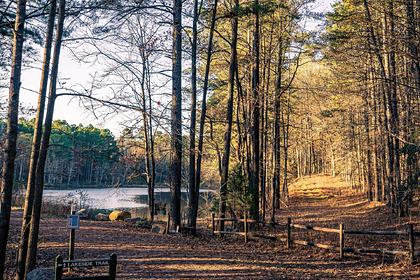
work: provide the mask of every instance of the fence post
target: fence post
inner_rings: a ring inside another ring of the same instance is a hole
[[[249,242],[248,241],[248,226],[247,217],[247,213],[245,213],[244,216],[244,229],[245,243]]]
[[[113,253],[113,254],[110,255],[109,273],[109,278],[110,280],[114,280],[116,279],[117,261],[117,255]]]
[[[215,233],[215,213],[211,213],[212,230],[212,234],[214,237]]]
[[[63,260],[61,256],[59,255],[58,255],[55,260],[55,270],[54,268],[55,278],[53,279],[57,280],[61,280],[62,276],[63,267],[62,264],[62,260]]]
[[[414,232],[414,228],[413,224],[408,224],[408,229],[407,227],[408,232],[409,250],[409,260],[410,264],[414,264],[415,260],[415,245]]]
[[[287,233],[287,239],[286,243],[287,249],[290,249],[291,247],[291,219],[289,216],[287,219],[286,229]]]
[[[170,215],[168,212],[167,217],[166,232],[166,234],[169,234],[170,228]]]
[[[345,239],[344,232],[344,226],[345,225],[341,224],[339,226],[339,240],[340,244],[339,245],[339,249],[340,259],[343,259],[344,255],[344,243]]]

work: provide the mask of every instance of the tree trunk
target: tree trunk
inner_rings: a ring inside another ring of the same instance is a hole
[[[21,74],[22,58],[24,38],[24,26],[26,14],[26,0],[17,0],[16,17],[14,31],[13,46],[10,83],[9,92],[6,138],[3,159],[1,182],[0,205],[0,280],[3,279],[4,270],[6,258],[6,254],[8,237],[10,222],[11,207],[14,176],[14,167],[15,163],[18,128],[19,100],[19,96],[21,81]]]
[[[285,121],[283,116],[282,120],[283,136],[283,152],[284,156],[283,171],[283,180],[282,193],[282,197],[287,203],[289,198],[288,187],[288,180],[287,176],[288,170],[288,149],[289,133],[290,111],[290,90],[287,97],[286,114],[286,119]]]
[[[368,94],[367,90],[364,94],[365,103],[368,108],[365,107],[365,112],[363,113],[365,130],[366,138],[366,145],[367,153],[366,151],[367,163],[366,161],[367,169],[367,183],[367,187],[366,191],[367,197],[369,201],[372,201],[374,197],[373,193],[374,191],[373,185],[374,185],[372,166],[372,149],[370,133],[370,123],[368,113],[369,103],[368,98]]]
[[[191,116],[190,125],[189,153],[189,185],[188,226],[193,228],[193,233],[195,236],[197,214],[194,210],[199,208],[194,205],[198,204],[199,196],[196,192],[195,175],[195,163],[196,158],[195,153],[196,153],[195,149],[196,121],[197,104],[196,100],[197,96],[197,58],[198,18],[198,0],[194,0],[194,4],[192,33],[191,68],[191,85],[192,89],[191,96],[191,105],[190,112]]]
[[[38,160],[42,131],[42,126],[44,115],[45,103],[47,88],[50,63],[51,51],[55,17],[56,11],[56,0],[52,0],[50,4],[50,9],[44,51],[44,59],[42,69],[41,79],[36,117],[34,128],[34,133],[30,158],[25,201],[19,246],[18,251],[16,280],[21,280],[25,279],[25,270],[28,241],[29,229],[33,205],[35,178],[36,167]]]
[[[249,184],[249,190],[251,197],[250,214],[252,219],[259,220],[259,187],[260,155],[260,135],[259,130],[260,120],[260,102],[259,89],[260,83],[259,74],[260,54],[259,50],[260,46],[260,34],[259,11],[259,0],[254,0],[254,8],[253,12],[254,14],[253,49],[252,54],[253,58],[252,71],[252,127],[251,132],[252,154],[252,160]]]
[[[211,58],[213,50],[213,36],[215,27],[217,11],[218,0],[214,0],[209,37],[207,52],[205,71],[203,89],[203,95],[202,99],[200,121],[199,126],[198,145],[195,182],[196,186],[195,192],[199,194],[199,189],[201,181],[201,164],[203,152],[204,133],[206,113],[207,107],[207,96],[209,76],[210,70]],[[198,211],[198,203],[195,205],[197,209],[193,211],[199,212]]]
[[[407,72],[409,80],[414,78],[414,90],[410,88],[407,91],[407,115],[406,119],[407,133],[406,137],[408,144],[405,145],[409,147],[408,149],[406,162],[407,166],[407,181],[409,196],[411,198],[413,192],[417,185],[417,179],[419,175],[418,161],[418,157],[415,146],[411,143],[415,142],[415,126],[413,122],[413,117],[412,100],[418,100],[420,91],[420,62],[417,43],[418,41],[418,36],[416,36],[416,19],[413,0],[406,0],[407,32],[407,46],[409,51],[410,57],[408,64],[408,70]],[[406,213],[409,207],[412,203],[412,198],[405,202]],[[417,1],[418,6],[420,1]]]
[[[368,0],[364,0],[365,14],[368,25],[369,38],[370,46],[378,61],[379,65],[379,73],[382,80],[382,86],[383,96],[382,100],[384,108],[383,116],[384,118],[384,126],[387,131],[392,131],[391,125],[389,123],[387,113],[388,109],[391,112],[392,109],[388,106],[393,102],[388,100],[392,97],[392,92],[393,83],[390,83],[386,72],[384,60],[373,26],[373,23],[370,11]],[[395,163],[394,148],[394,144],[389,133],[384,137],[386,137],[387,141],[388,155],[388,173],[387,171],[388,179],[388,187],[391,191],[391,194],[395,190],[394,183],[395,175],[394,171]],[[394,209],[395,206],[395,195],[391,195],[388,202],[389,202]]]
[[[393,153],[389,155],[394,157],[393,162],[393,173],[391,173],[393,185],[393,189],[394,203],[396,208],[395,210],[401,215],[405,215],[401,211],[401,202],[402,194],[400,191],[400,167],[399,134],[399,120],[397,98],[397,72],[395,48],[396,44],[395,35],[395,18],[393,2],[391,0],[388,4],[388,8],[390,24],[389,37],[390,35],[389,46],[389,71],[390,89],[388,92],[388,104],[390,111],[390,127],[392,134]]]
[[[280,120],[281,99],[282,89],[282,74],[283,52],[282,38],[279,38],[278,50],[277,73],[276,81],[275,85],[274,104],[274,126],[273,149],[273,157],[274,163],[272,183],[272,204],[271,223],[275,223],[275,210],[280,208],[279,200],[280,196],[280,186],[281,152],[280,144],[281,140],[280,135],[280,127],[281,129]],[[298,169],[298,177],[299,175],[299,167]],[[298,160],[298,167],[300,165]]]
[[[56,96],[56,88],[61,47],[65,14],[65,8],[66,0],[59,0],[59,13],[53,59],[51,69],[51,78],[49,92],[46,115],[43,134],[40,148],[39,157],[37,164],[35,180],[35,188],[33,206],[30,228],[28,248],[26,264],[25,275],[33,269],[35,268],[36,264],[38,239],[42,202],[42,196],[43,194],[45,166],[49,144]]]
[[[172,53],[172,100],[171,123],[171,167],[170,176],[171,198],[171,222],[173,227],[181,226],[181,215],[180,211],[181,203],[182,166],[182,93],[181,89],[182,73],[182,20],[182,0],[174,0],[173,5],[173,29],[172,34],[173,38]]]
[[[227,187],[229,171],[229,165],[231,142],[233,115],[234,88],[235,78],[235,73],[237,57],[237,48],[238,26],[238,18],[239,0],[235,0],[235,3],[233,9],[233,17],[231,21],[232,34],[231,43],[230,63],[229,68],[229,83],[227,109],[226,116],[227,124],[224,137],[224,151],[222,161],[222,166],[220,190],[219,217],[224,218],[226,210],[226,205]],[[224,222],[220,220],[219,226],[219,230],[222,231],[224,230]]]
[[[141,98],[143,110],[142,109],[143,123],[143,133],[145,141],[145,161],[146,179],[148,194],[148,206],[149,216],[148,214],[149,221],[153,222],[154,218],[154,190],[152,165],[151,152],[151,135],[149,135],[150,130],[149,127],[150,122],[149,121],[150,116],[148,116],[148,111],[146,97],[146,92],[148,77],[148,60],[144,48],[140,51],[141,53],[143,68],[141,76]],[[145,44],[145,42],[143,41],[140,43]],[[143,38],[140,39],[143,40]]]

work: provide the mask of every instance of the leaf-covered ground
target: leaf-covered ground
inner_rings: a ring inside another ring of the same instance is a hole
[[[77,231],[76,246],[76,258],[105,257],[112,253],[118,254],[118,279],[328,279],[332,278],[347,279],[357,278],[374,279],[411,279],[420,278],[420,265],[407,265],[404,257],[395,257],[372,255],[347,255],[344,260],[339,260],[337,252],[333,251],[296,245],[291,250],[287,250],[284,243],[261,239],[251,240],[245,244],[242,238],[234,236],[221,238],[211,236],[210,230],[202,226],[197,237],[181,235],[161,235],[120,222],[81,221],[81,229]],[[403,229],[406,222],[412,222],[420,229],[419,218],[396,218],[385,206],[361,201],[362,197],[347,190],[345,184],[334,178],[317,176],[295,182],[290,188],[290,201],[277,214],[278,221],[282,223],[290,216],[295,223],[313,224],[337,228],[340,223],[344,223],[346,229]],[[40,242],[40,266],[52,266],[54,257],[59,254],[65,256],[67,252],[68,232],[64,218],[46,218],[42,220]],[[403,238],[389,238],[349,237],[346,241],[346,246],[398,249],[406,250],[408,241]],[[20,213],[14,211],[8,252],[7,279],[13,279],[15,254],[20,218]],[[293,232],[294,238],[310,240],[334,245],[338,242],[335,234],[304,232]],[[284,234],[284,226],[280,225],[275,228],[267,228],[261,230],[273,234]]]

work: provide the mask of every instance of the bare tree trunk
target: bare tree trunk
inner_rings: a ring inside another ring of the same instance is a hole
[[[203,89],[203,95],[202,99],[200,121],[199,126],[198,145],[195,182],[196,186],[196,193],[199,193],[199,189],[201,181],[201,164],[203,152],[204,132],[206,115],[207,105],[207,96],[209,76],[210,70],[211,58],[213,50],[213,38],[216,20],[218,0],[214,0],[211,22],[208,45],[207,48],[207,53],[205,71]],[[198,202],[195,206],[198,208]]]
[[[272,183],[272,204],[271,223],[275,223],[275,210],[280,208],[279,200],[280,196],[280,186],[281,152],[280,144],[281,140],[280,135],[280,110],[281,104],[282,84],[282,74],[283,52],[282,38],[279,38],[278,50],[277,73],[275,88],[274,101],[274,126],[273,149],[274,156],[273,154],[274,163]],[[298,169],[298,177],[299,175],[299,168]],[[299,167],[299,161],[297,166]]]
[[[149,123],[149,127],[148,125],[149,130],[150,148],[150,165],[151,163],[150,186],[149,199],[151,202],[149,203],[154,205],[152,210],[154,216],[155,206],[155,194],[154,194],[156,179],[156,169],[155,148],[155,142],[153,129],[152,122],[152,96],[150,82],[150,73],[148,73],[148,84],[147,82],[148,88],[149,118],[148,117]],[[149,69],[148,66],[147,69]]]
[[[393,2],[391,0],[388,4],[388,8],[390,23],[390,29],[389,34],[390,38],[389,43],[390,47],[389,56],[389,69],[390,89],[388,92],[388,105],[390,109],[390,127],[392,135],[393,154],[390,154],[390,157],[393,156],[393,173],[391,173],[393,185],[394,201],[397,212],[401,215],[405,215],[401,211],[401,202],[402,194],[400,191],[400,167],[399,134],[399,120],[397,98],[397,72],[395,48],[396,44],[395,35],[395,18]]]
[[[408,212],[408,208],[412,203],[412,194],[417,185],[418,178],[419,174],[418,157],[415,146],[412,144],[415,140],[415,126],[413,120],[412,100],[418,100],[420,92],[420,61],[417,43],[418,41],[418,36],[416,36],[416,18],[413,0],[406,0],[407,32],[407,46],[409,51],[410,57],[408,64],[408,69],[407,73],[410,78],[414,80],[414,90],[410,88],[407,91],[407,111],[406,116],[407,136],[406,136],[409,148],[407,154],[406,164],[407,166],[407,181],[409,196],[410,198],[404,204],[405,212]],[[417,1],[417,5],[420,5],[420,1]],[[417,7],[420,13],[420,6]],[[417,26],[419,25],[417,18]]]
[[[237,59],[237,48],[238,26],[238,18],[239,0],[235,0],[235,4],[234,4],[231,23],[232,31],[230,60],[229,71],[229,83],[227,109],[226,116],[227,124],[224,136],[224,151],[222,161],[222,166],[220,190],[219,217],[223,218],[225,217],[226,207],[227,185],[229,172],[229,165],[231,142],[233,115],[234,88],[235,80],[235,74]],[[224,230],[224,223],[222,220],[219,224],[219,230],[222,231]]]
[[[142,93],[141,98],[143,110],[142,109],[143,123],[143,133],[145,141],[145,161],[146,179],[148,194],[148,202],[149,220],[152,221],[154,220],[154,190],[152,164],[151,153],[151,135],[149,135],[150,130],[148,125],[150,124],[149,120],[148,111],[146,97],[146,92],[148,77],[147,79],[148,71],[147,54],[146,56],[144,49],[141,49],[141,54],[143,65],[141,80],[141,91]],[[142,41],[142,45],[146,43]],[[143,38],[140,39],[143,40]]]
[[[260,154],[259,150],[260,146],[259,128],[260,122],[260,98],[259,94],[260,80],[259,74],[260,54],[259,50],[260,46],[260,34],[259,11],[259,0],[254,0],[254,29],[253,49],[252,54],[253,58],[252,71],[252,125],[251,133],[252,153],[252,160],[249,184],[249,190],[251,197],[250,214],[252,218],[258,221],[259,219],[259,186]]]
[[[172,102],[171,125],[172,136],[171,139],[171,167],[170,176],[171,198],[171,220],[173,227],[180,226],[181,224],[181,215],[180,211],[181,203],[182,166],[182,90],[181,86],[182,76],[182,20],[182,0],[174,0],[173,5],[173,26],[172,65]]]
[[[263,160],[261,165],[260,178],[261,176],[260,197],[260,218],[263,223],[265,223],[266,212],[267,204],[267,192],[268,172],[269,156],[268,149],[269,117],[268,119],[269,103],[269,95],[271,79],[271,70],[272,52],[270,51],[273,47],[272,45],[273,41],[274,27],[275,23],[271,23],[268,41],[268,46],[265,40],[263,40],[264,44],[264,58],[263,75],[263,79],[262,79],[265,83],[263,87],[264,91],[261,102],[262,103],[261,110],[261,131],[260,135],[261,139],[261,144],[260,153]]]
[[[38,106],[36,116],[30,161],[28,174],[26,195],[23,216],[17,262],[17,270],[16,279],[21,280],[25,279],[25,270],[29,231],[31,216],[32,212],[34,195],[35,175],[39,154],[40,145],[42,134],[42,126],[44,115],[44,111],[50,63],[52,41],[54,30],[54,25],[56,10],[56,0],[52,0],[50,4],[50,9],[44,51],[44,59],[42,69],[41,80],[38,101]]]
[[[366,164],[367,166],[367,188],[366,192],[368,200],[372,201],[374,197],[373,193],[374,193],[373,189],[374,190],[373,186],[374,184],[372,166],[372,149],[370,133],[370,123],[368,114],[369,102],[367,89],[364,95],[364,100],[366,104],[365,106],[368,106],[368,108],[365,107],[365,112],[363,113],[365,130],[366,138],[366,144],[367,154],[366,152],[367,160]]]
[[[384,107],[384,126],[387,131],[391,131],[388,120],[387,111],[390,110],[389,105],[391,101],[389,101],[387,106],[387,101],[392,95],[391,91],[391,87],[386,72],[384,60],[375,31],[373,27],[373,23],[369,5],[368,0],[364,0],[365,14],[366,20],[368,24],[368,28],[369,36],[370,47],[375,55],[378,61],[379,65],[379,74],[383,81],[382,85],[383,89],[383,97],[382,99]],[[394,145],[390,135],[388,133],[386,136],[387,140],[388,156],[389,154],[388,161],[388,185],[391,191],[395,190],[394,183],[394,156]],[[391,194],[391,199],[388,201],[394,209],[395,206],[395,196]]]
[[[18,129],[19,97],[21,81],[21,74],[22,58],[24,38],[24,26],[26,14],[26,0],[17,0],[16,17],[14,29],[13,47],[9,93],[6,138],[4,151],[1,181],[0,206],[0,280],[3,279],[4,270],[10,221],[14,173]]]
[[[283,152],[284,156],[283,171],[283,180],[282,193],[282,197],[287,203],[289,198],[288,185],[288,173],[288,149],[289,133],[290,111],[290,90],[287,97],[286,114],[286,119],[285,121],[283,116],[282,120],[283,136]]]
[[[191,116],[190,123],[189,155],[189,189],[188,222],[188,226],[193,229],[194,236],[196,232],[196,224],[197,214],[194,210],[199,208],[194,205],[198,203],[199,195],[196,191],[196,185],[195,181],[196,177],[195,173],[196,153],[195,149],[196,143],[195,144],[196,126],[196,118],[197,106],[196,102],[197,96],[197,57],[198,17],[199,17],[198,10],[198,0],[194,0],[193,22],[192,31],[191,70],[191,86],[192,90],[191,95],[191,107],[190,112]]]
[[[66,0],[59,0],[59,13],[53,59],[51,69],[51,78],[49,92],[46,115],[43,134],[40,148],[39,157],[37,164],[35,180],[35,188],[33,206],[30,228],[28,248],[25,272],[25,275],[36,267],[36,263],[39,228],[41,212],[44,181],[45,166],[48,150],[53,118],[56,95],[56,88],[61,47],[65,14],[65,8]]]

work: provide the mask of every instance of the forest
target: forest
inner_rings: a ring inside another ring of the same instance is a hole
[[[145,171],[144,156],[144,144],[140,135],[136,136],[128,128],[116,139],[108,129],[95,128],[91,125],[86,126],[80,125],[69,125],[66,121],[54,120],[52,126],[49,149],[45,170],[45,187],[63,188],[110,186],[114,187],[130,185],[142,185],[146,184],[142,175]],[[28,177],[28,162],[31,152],[31,143],[34,133],[35,119],[28,120],[20,119],[18,125],[17,152],[15,166],[15,181],[17,190],[25,190]],[[167,177],[168,164],[164,153],[156,153],[157,183],[166,184],[164,178]],[[155,134],[156,141],[164,141],[166,136],[162,134]],[[1,122],[1,131],[5,131],[5,124]]]
[[[339,196],[348,195],[356,205],[363,203],[382,210],[395,225],[420,224],[419,207],[420,39],[420,0],[185,0],[72,0],[0,0],[0,164],[1,168],[0,225],[0,279],[23,279],[39,265],[44,217],[42,211],[44,188],[111,188],[141,186],[147,189],[147,221],[157,222],[155,196],[157,186],[169,186],[170,196],[168,231],[183,228],[192,236],[201,235],[203,216],[199,215],[200,190],[209,189],[215,193],[211,208],[217,219],[217,233],[228,231],[229,219],[249,219],[255,223],[250,229],[257,230],[284,222],[284,213],[301,205],[296,188],[312,178],[320,178],[315,184],[337,179],[346,186],[339,191]],[[13,202],[18,195],[24,200],[18,219]],[[97,122],[93,125],[71,107],[79,108]],[[187,192],[186,207],[182,207],[181,194]],[[328,192],[330,185],[323,185],[323,191]],[[264,279],[284,278],[271,275]],[[66,117],[79,120],[77,125]]]

